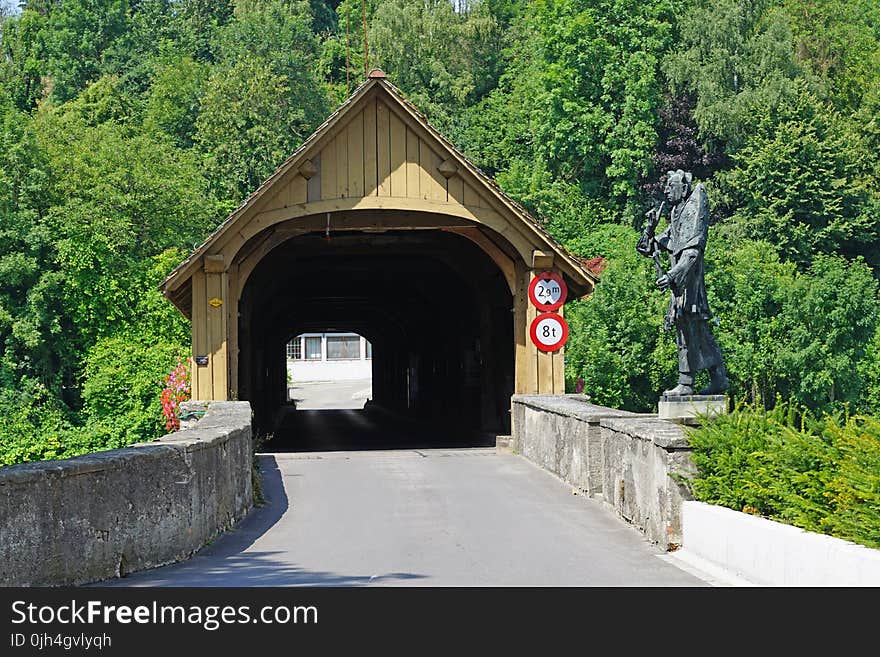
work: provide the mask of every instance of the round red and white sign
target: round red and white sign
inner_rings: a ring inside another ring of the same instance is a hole
[[[569,331],[567,323],[563,317],[555,313],[542,313],[535,317],[530,326],[530,336],[533,343],[540,350],[546,352],[551,352],[556,351],[562,347],[567,340]]]
[[[538,309],[545,312],[559,309],[565,302],[567,295],[567,287],[561,275],[548,271],[536,275],[529,285],[528,294],[531,303]]]

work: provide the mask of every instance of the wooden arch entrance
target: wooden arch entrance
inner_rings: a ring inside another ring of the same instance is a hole
[[[186,260],[164,280],[160,289],[192,323],[193,399],[248,399],[260,418],[284,400],[284,342],[298,331],[337,326],[367,335],[376,343],[374,374],[376,401],[405,410],[419,408],[449,414],[471,399],[476,427],[503,430],[511,393],[560,393],[564,391],[563,352],[539,352],[527,335],[536,311],[527,300],[527,288],[536,271],[553,270],[565,279],[573,299],[591,292],[595,277],[429,124],[380,71],[374,71],[349,99]],[[420,400],[413,405],[413,376],[420,372]]]

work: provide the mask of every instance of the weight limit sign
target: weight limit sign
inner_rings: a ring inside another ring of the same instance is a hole
[[[564,345],[568,337],[569,330],[567,323],[563,317],[555,313],[542,313],[535,317],[530,326],[530,334],[532,342],[540,350],[544,352],[551,352],[556,351]]]

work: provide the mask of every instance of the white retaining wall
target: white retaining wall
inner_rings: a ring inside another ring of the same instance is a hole
[[[810,532],[788,525],[722,507],[695,501],[683,501],[682,508],[683,548],[675,556],[697,567],[705,563],[710,571],[717,567],[733,576],[757,585],[774,586],[832,586],[837,587],[880,586],[880,551],[826,535]]]

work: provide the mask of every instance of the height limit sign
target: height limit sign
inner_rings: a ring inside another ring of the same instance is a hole
[[[530,324],[530,336],[533,343],[541,352],[553,352],[559,350],[567,340],[569,331],[568,326],[563,317],[556,312],[565,302],[567,295],[567,287],[562,277],[555,273],[547,271],[536,275],[529,286],[528,293],[530,301],[540,312]]]
[[[554,272],[546,271],[536,275],[529,285],[528,294],[530,302],[539,310],[545,312],[558,310],[565,303],[567,295],[567,287],[562,277]]]

